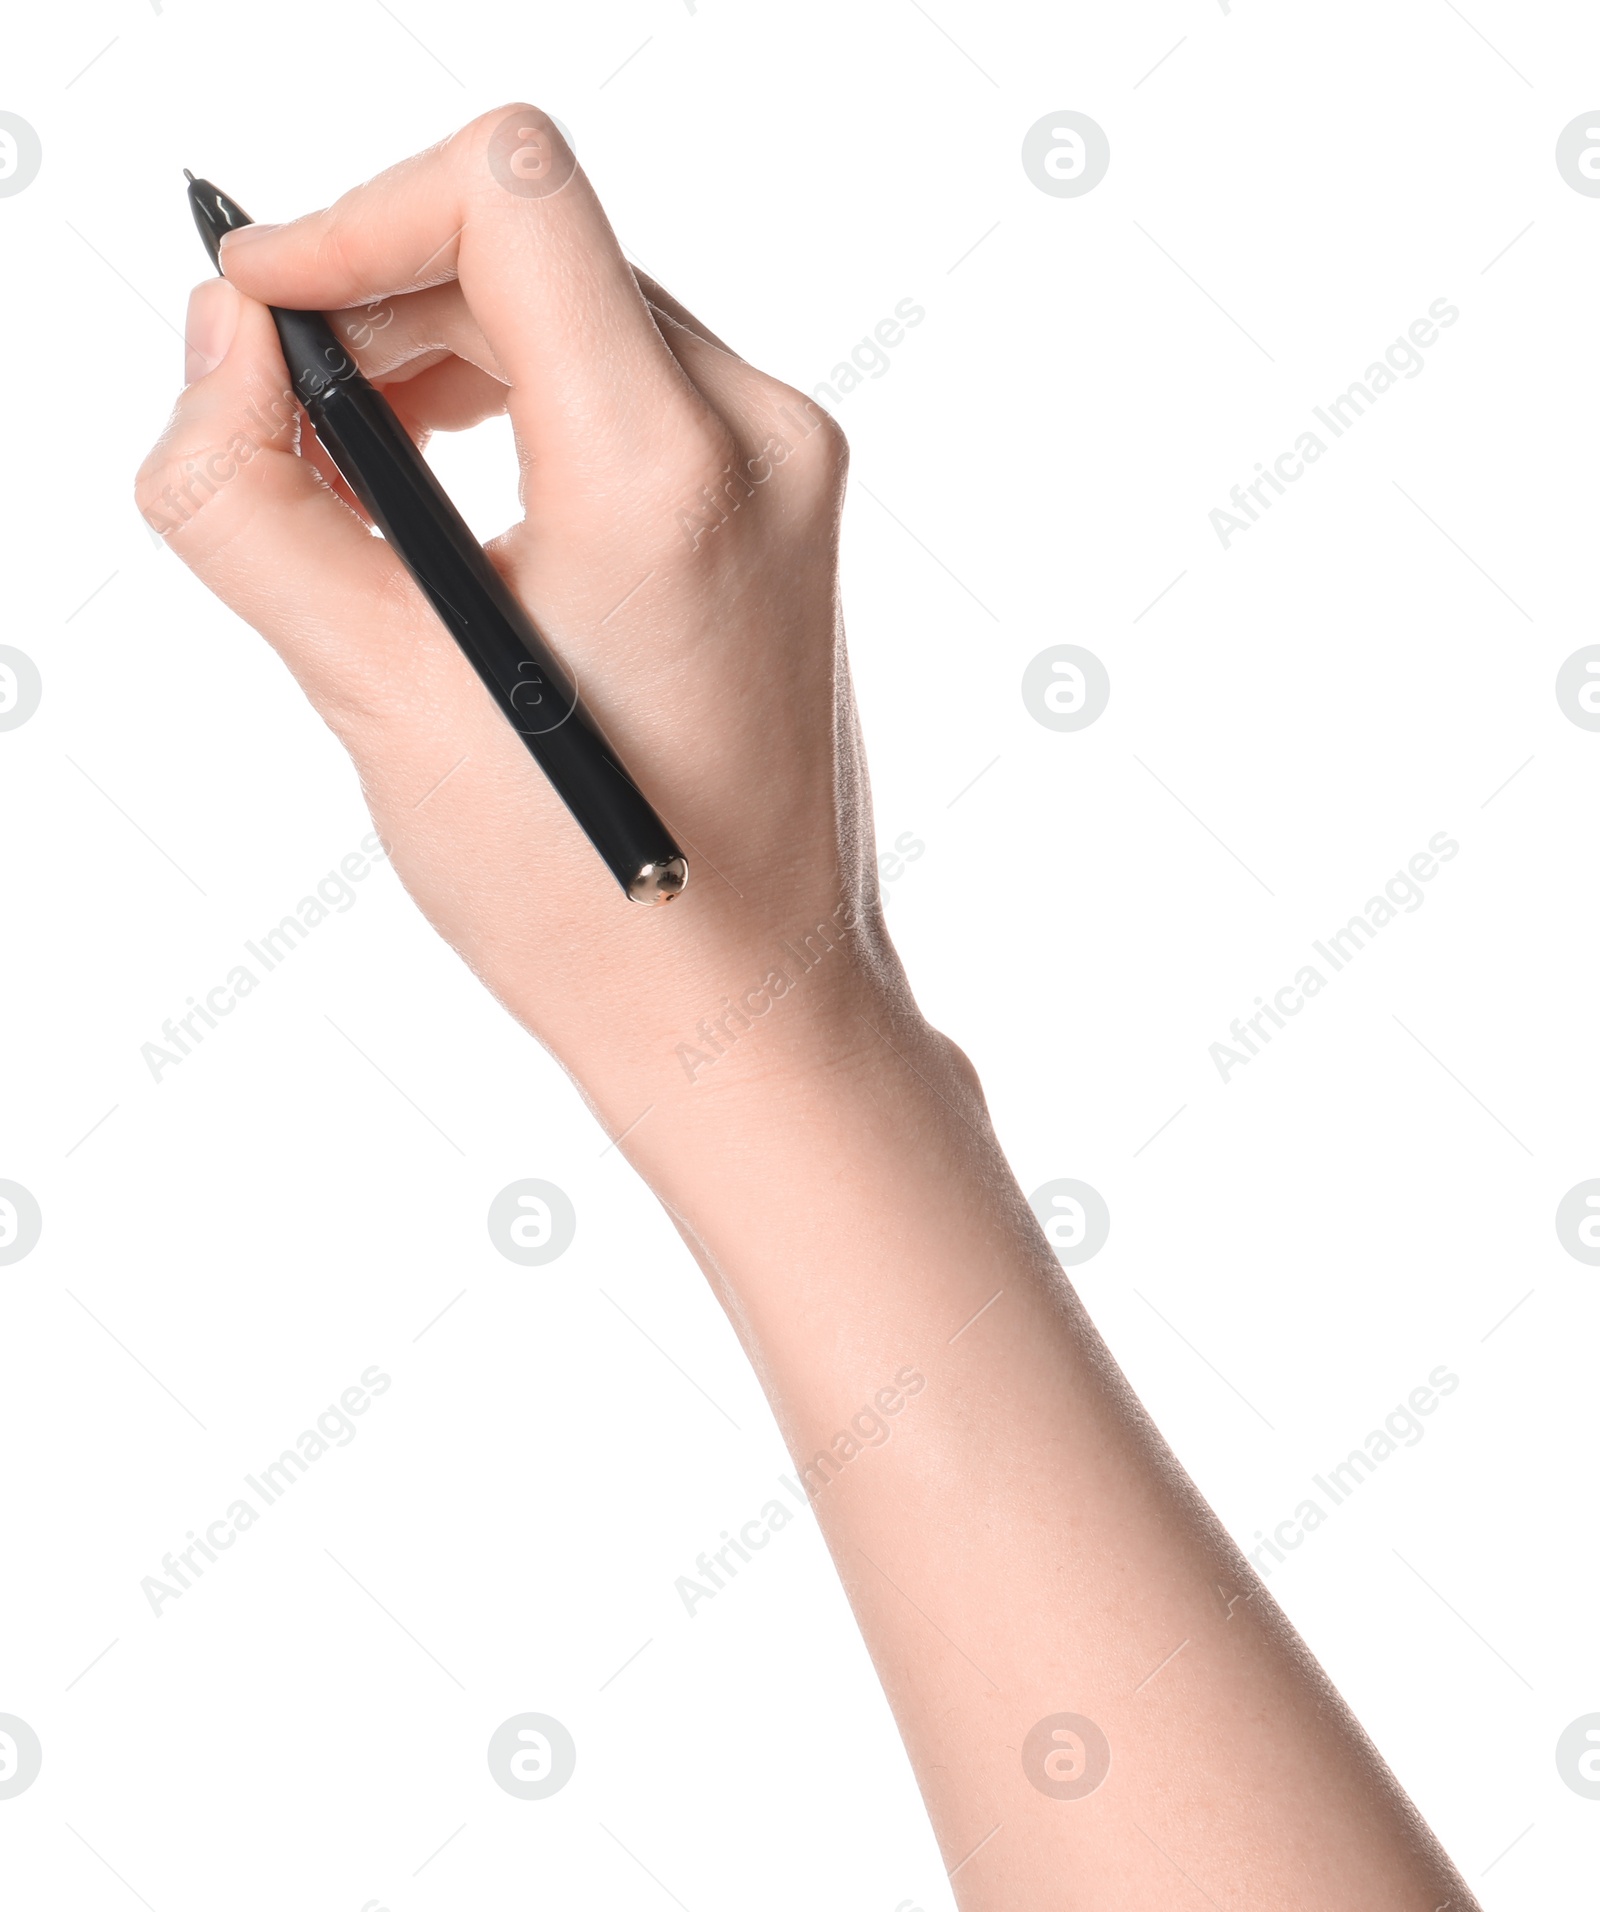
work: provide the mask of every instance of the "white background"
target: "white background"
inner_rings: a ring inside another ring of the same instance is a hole
[[[909,830],[927,847],[889,888],[888,914],[928,1013],[975,1058],[1023,1187],[1070,1175],[1106,1196],[1111,1239],[1077,1277],[1098,1322],[1183,1460],[1247,1549],[1441,1362],[1460,1389],[1269,1582],[1489,1907],[1578,1903],[1600,1816],[1557,1775],[1557,1734],[1600,1704],[1593,1536],[1593,1355],[1600,1277],[1557,1241],[1557,1200],[1597,1173],[1594,834],[1600,741],[1557,707],[1556,668],[1594,638],[1599,207],[1557,173],[1556,135],[1595,102],[1600,20],[1580,7],[1173,0],[1136,9],[652,0],[589,7],[77,0],[6,25],[0,104],[39,130],[43,171],[0,207],[6,383],[4,641],[37,661],[43,705],[0,741],[7,930],[1,1171],[40,1200],[41,1244],[0,1274],[0,1421],[7,1450],[0,1704],[40,1734],[42,1777],[0,1810],[8,1899],[49,1908],[604,1906],[938,1911],[953,1902],[895,1732],[809,1516],[689,1619],[673,1580],[770,1498],[788,1461],[734,1339],[670,1228],[558,1072],[437,942],[385,868],[159,1084],[139,1053],[366,834],[353,773],[273,656],[158,547],[131,507],[131,475],[177,388],[185,294],[203,270],[179,168],[210,174],[262,218],[301,212],[498,102],[528,96],[563,120],[633,256],[751,359],[809,390],[906,297],[928,316],[837,409],[854,445],[844,582],[883,845]],[[157,1620],[139,1585],[373,1362],[394,1378],[358,1428]],[[1223,1083],[1207,1052],[1441,829],[1462,846],[1425,893],[1255,1060]],[[1260,524],[1223,549],[1207,518],[1439,298],[1461,317]],[[557,1715],[577,1739],[577,1777],[548,1802],[513,1801],[488,1775],[489,1732],[523,1710]],[[578,1208],[576,1244],[546,1269],[514,1267],[487,1237],[491,1197],[523,1175],[557,1182]],[[1028,660],[1061,641],[1091,648],[1111,672],[1107,714],[1071,736],[1037,725],[1019,695]],[[1027,128],[1068,107],[1107,130],[1111,171],[1083,198],[1040,192],[1019,159]],[[438,466],[484,533],[511,513],[508,446],[494,430],[437,447]]]

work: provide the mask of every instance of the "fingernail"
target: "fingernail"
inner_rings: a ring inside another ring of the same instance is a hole
[[[281,226],[277,223],[257,222],[225,232],[221,238],[219,250],[223,256],[246,246],[258,238],[278,231]]]
[[[185,326],[185,386],[189,385],[214,370],[223,361],[237,328],[240,306],[238,293],[224,279],[208,280],[196,287],[190,297]]]

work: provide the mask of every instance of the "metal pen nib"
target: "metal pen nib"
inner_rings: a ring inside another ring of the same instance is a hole
[[[628,884],[628,896],[635,902],[651,906],[669,903],[683,891],[688,879],[688,864],[681,854],[666,860],[645,864]]]

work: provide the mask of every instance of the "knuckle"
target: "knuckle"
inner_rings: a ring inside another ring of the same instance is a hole
[[[557,121],[543,109],[527,101],[513,101],[479,116],[458,134],[453,155],[463,189],[483,194],[491,185],[521,196],[544,197],[569,180],[577,163]]]
[[[814,399],[778,381],[769,381],[769,400],[786,453],[781,469],[783,486],[801,501],[831,507],[844,487],[849,463],[848,438],[836,418]]]
[[[703,420],[680,432],[661,454],[658,470],[659,494],[671,511],[674,523],[698,550],[699,534],[710,527],[728,524],[752,488],[746,472],[748,461],[745,450],[733,432],[717,420]]]
[[[678,433],[663,456],[662,476],[672,502],[674,523],[696,551],[704,549],[713,532],[716,547],[725,551],[773,522],[754,502],[763,495],[782,500],[782,517],[801,530],[836,517],[847,473],[849,447],[843,430],[821,406],[788,386],[764,380],[760,403],[742,410],[737,432],[716,415],[700,416]]]
[[[315,239],[312,268],[318,279],[330,279],[339,284],[359,281],[357,250],[358,230],[356,217],[346,202],[341,200],[331,208]]]
[[[285,486],[292,488],[298,459],[281,456],[293,439],[297,417],[288,394],[272,397],[264,391],[246,413],[205,431],[194,421],[186,422],[181,401],[165,432],[145,457],[134,478],[134,501],[146,524],[164,538],[183,531],[188,552],[200,551],[187,535],[190,526],[203,517],[210,530],[200,544],[206,545],[234,529],[244,500],[280,500]]]
[[[556,130],[553,119],[543,109],[528,101],[514,99],[480,115],[464,129],[468,144],[484,149],[503,125],[512,120],[526,123],[537,132]]]
[[[136,509],[148,521],[160,514],[161,493],[171,484],[170,472],[171,468],[163,442],[158,441],[141,462],[135,474],[133,492]]]
[[[134,495],[136,506],[151,528],[166,534],[191,518],[214,485],[205,470],[209,449],[179,440],[177,413],[171,423],[143,460],[135,476]]]
[[[847,435],[836,419],[824,412],[819,424],[815,447],[815,458],[820,472],[825,482],[832,487],[842,486],[848,472],[849,446]]]
[[[719,419],[698,419],[680,430],[666,449],[663,461],[671,488],[695,490],[703,486],[714,489],[722,484],[740,460],[741,446],[735,434]]]

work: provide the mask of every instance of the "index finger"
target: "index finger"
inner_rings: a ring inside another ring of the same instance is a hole
[[[514,105],[483,116],[441,144],[386,170],[323,210],[274,227],[243,227],[228,235],[220,255],[227,278],[251,296],[276,305],[322,310],[352,307],[455,278],[510,383],[509,411],[520,438],[544,454],[567,448],[590,459],[598,447],[637,457],[696,397],[663,341],[595,193],[552,119],[534,106]]]

